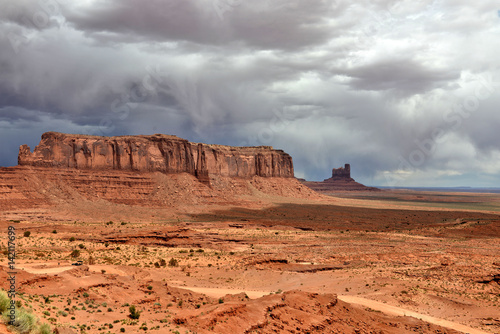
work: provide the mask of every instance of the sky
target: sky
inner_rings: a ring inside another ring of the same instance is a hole
[[[16,166],[19,145],[27,144],[33,149],[46,131],[107,136],[163,133],[176,135],[191,141],[238,146],[270,145],[293,156],[296,176],[321,181],[331,176],[331,169],[350,163],[353,177],[363,184],[385,186],[442,186],[500,187],[500,7],[496,1],[430,0],[315,1],[311,0],[75,0],[0,0],[0,166]]]

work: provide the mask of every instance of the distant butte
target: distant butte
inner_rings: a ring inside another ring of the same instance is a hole
[[[298,179],[301,183],[314,190],[321,193],[325,193],[341,191],[380,191],[380,189],[373,187],[368,187],[355,181],[350,174],[350,164],[345,164],[345,167],[336,168],[332,169],[332,177],[325,180],[321,182],[309,181],[302,179]]]

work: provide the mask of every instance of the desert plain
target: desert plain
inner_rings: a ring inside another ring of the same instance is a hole
[[[67,203],[59,203],[56,207],[3,211],[0,229],[7,231],[8,226],[15,226],[17,237],[18,298],[44,322],[79,333],[441,333],[498,333],[500,329],[500,216],[500,198],[499,194],[439,193],[393,190],[364,193],[345,192],[313,196],[308,199],[265,194],[255,190],[253,197],[241,196],[228,203],[179,206],[176,210],[88,201],[81,202],[71,210]],[[1,272],[3,288],[7,288],[7,261],[4,256]],[[129,309],[133,304],[140,313],[139,319],[131,319]],[[7,233],[1,233],[2,248],[6,249]],[[71,265],[78,260],[84,261],[82,266]]]

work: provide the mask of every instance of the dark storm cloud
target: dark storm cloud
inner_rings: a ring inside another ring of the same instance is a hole
[[[337,15],[339,10],[335,2],[327,1],[300,1],[290,2],[265,0],[250,3],[242,1],[228,0],[210,0],[203,2],[191,0],[182,1],[170,0],[155,0],[146,2],[139,0],[117,0],[99,3],[85,9],[67,10],[65,18],[77,28],[98,39],[114,34],[117,39],[121,36],[132,38],[140,37],[148,41],[188,41],[194,43],[219,45],[229,43],[246,44],[251,47],[271,49],[282,48],[296,48],[325,42],[333,32],[328,30],[329,25],[328,20],[333,14]]]
[[[41,113],[37,111],[33,110],[29,110],[17,107],[5,107],[0,109],[0,121],[10,123],[19,122],[17,121],[37,122],[41,121]]]
[[[273,145],[293,155],[298,176],[321,180],[329,176],[331,169],[349,162],[358,181],[384,185],[391,183],[416,185],[431,184],[459,185],[477,175],[477,185],[497,180],[500,173],[500,141],[498,112],[500,68],[496,40],[500,32],[500,21],[494,0],[480,2],[387,0],[351,2],[347,1],[265,0],[250,2],[237,0],[175,1],[110,0],[106,1],[29,0],[15,1],[0,0],[0,165],[15,164],[18,145],[26,143],[34,147],[42,132],[51,130],[102,135],[153,133],[171,133],[191,140],[236,145]]]

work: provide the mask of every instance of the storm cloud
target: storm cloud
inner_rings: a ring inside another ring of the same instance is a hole
[[[232,145],[272,145],[293,155],[297,176],[317,181],[329,177],[331,168],[351,163],[354,177],[365,184],[387,186],[499,186],[500,177],[500,114],[500,70],[499,51],[500,18],[496,2],[434,1],[329,1],[155,0],[70,1],[66,0],[0,0],[0,166],[16,165],[18,147],[22,144],[36,145],[44,131],[105,135],[168,133],[194,141]]]

